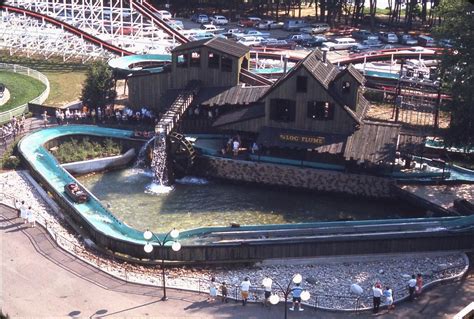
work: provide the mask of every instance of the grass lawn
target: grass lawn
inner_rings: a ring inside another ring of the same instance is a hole
[[[10,98],[5,105],[0,106],[0,112],[6,111],[26,103],[30,101],[40,95],[44,90],[46,88],[45,85],[38,80],[32,78],[25,75],[17,74],[12,72],[0,71],[0,83],[3,83],[10,92]]]
[[[0,52],[0,62],[15,64],[19,64],[36,70],[43,73],[47,77],[50,82],[50,93],[48,99],[43,104],[53,106],[61,106],[67,103],[79,100],[81,94],[82,86],[86,76],[87,64],[83,64],[74,62],[63,62],[61,59],[53,58],[46,60],[38,58],[29,58],[21,56],[9,56],[8,54]]]

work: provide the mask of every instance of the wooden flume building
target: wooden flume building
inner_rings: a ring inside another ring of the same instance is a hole
[[[249,72],[250,56],[248,47],[226,39],[214,38],[187,43],[177,47],[172,52],[172,63],[159,73],[129,77],[129,100],[133,108],[151,107],[160,113],[166,110],[190,81],[199,81],[200,86],[190,106],[190,116],[185,121],[198,121],[204,117],[207,124],[203,131],[240,134],[258,142],[265,155],[342,164],[359,164],[374,166],[394,161],[400,131],[399,125],[366,121],[366,115],[370,105],[363,95],[365,78],[351,65],[341,70],[327,60],[324,52],[314,50],[274,83]],[[199,117],[192,119],[197,107]]]

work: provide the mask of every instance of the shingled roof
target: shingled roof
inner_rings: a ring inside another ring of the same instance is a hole
[[[185,51],[205,46],[219,52],[240,58],[245,55],[249,52],[249,47],[239,43],[221,38],[215,37],[210,39],[205,39],[189,42],[181,45],[175,48],[171,51],[172,53],[177,52]]]
[[[349,64],[343,71],[339,72],[339,73],[336,77],[336,79],[342,76],[347,73],[351,75],[354,79],[362,85],[364,85],[366,81],[366,80],[363,74],[356,69],[352,64]]]

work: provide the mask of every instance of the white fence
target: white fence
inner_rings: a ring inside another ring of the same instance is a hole
[[[40,81],[46,86],[45,90],[37,97],[28,102],[30,103],[41,104],[48,98],[50,91],[50,84],[48,78],[43,74],[35,70],[22,66],[14,64],[0,63],[0,71],[6,71],[25,75],[31,77]],[[6,123],[11,120],[13,116],[17,116],[22,114],[28,112],[28,103],[21,105],[16,107],[10,110],[0,113],[0,124]]]

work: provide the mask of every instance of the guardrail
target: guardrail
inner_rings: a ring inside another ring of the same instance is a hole
[[[14,64],[0,63],[0,71],[4,71],[11,72],[28,76],[38,80],[43,83],[46,87],[44,91],[37,97],[27,103],[16,107],[10,110],[0,113],[0,125],[5,123],[11,120],[14,116],[18,116],[27,112],[28,112],[28,103],[42,104],[48,97],[50,92],[50,84],[48,79],[45,75],[40,72],[30,68],[23,66]]]

